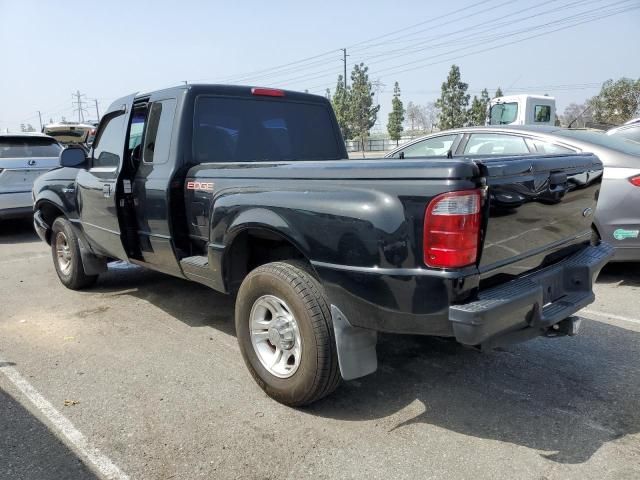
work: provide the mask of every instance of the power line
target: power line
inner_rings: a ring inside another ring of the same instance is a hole
[[[302,80],[311,80],[328,76],[335,73],[335,67],[329,67],[281,80],[274,80],[273,84],[290,85],[298,82]],[[493,34],[487,37],[479,38],[474,38],[474,33],[464,35],[456,39],[428,45],[429,49],[444,46],[452,45],[464,39],[469,38],[466,43],[476,44],[481,40],[498,40],[507,36],[523,32],[517,32],[510,31],[505,33]],[[388,62],[403,56],[410,55],[423,51],[427,46],[422,47],[406,53],[399,53],[407,49],[393,50],[389,52],[378,53],[374,55],[366,55],[361,59],[365,60],[381,56],[394,56],[371,63],[369,65]],[[431,38],[441,38],[453,35],[462,32],[467,32],[479,26],[486,26],[486,22],[482,22],[471,27]],[[542,12],[533,16],[538,16],[573,6],[579,3],[585,3],[580,0],[568,3],[560,7]],[[505,23],[510,24],[521,22],[533,17],[529,16],[513,20]],[[524,9],[498,18],[501,19],[530,10]],[[426,58],[434,58],[464,49],[462,48],[436,55]],[[540,27],[540,24],[524,29],[526,31]],[[480,31],[482,32],[495,29],[493,25]],[[550,0],[537,6],[538,7],[557,0]],[[562,19],[563,22],[573,17],[569,16]],[[599,0],[591,0],[586,3],[592,3]],[[595,10],[590,10],[581,14],[591,12]],[[273,78],[274,74],[269,75]]]
[[[226,82],[234,83],[263,77],[265,73],[273,74],[277,71],[278,74],[292,70],[285,68],[295,66],[296,70],[302,64],[306,63],[309,65],[310,60],[316,60],[323,57],[331,55],[342,49],[333,49],[322,53],[280,65],[255,71],[238,74],[219,80],[221,83]],[[433,18],[428,19],[418,23],[404,27],[405,28],[374,37],[371,39],[359,42],[347,47],[350,48],[363,45],[369,42],[388,37],[400,32],[405,32],[410,29],[436,21],[476,7],[496,0],[482,0],[472,4]],[[311,63],[314,65],[326,64],[334,60],[331,59],[325,59]],[[211,80],[209,79],[199,79],[197,80],[192,80],[193,82]]]
[[[421,68],[451,61],[455,61],[459,59],[518,43],[534,38],[553,33],[587,23],[606,18],[635,9],[640,8],[640,5],[633,5],[633,6],[604,11],[597,9],[597,13],[588,17],[565,26],[500,44],[444,59],[439,61],[428,63],[417,63],[430,59],[452,54],[463,50],[467,50],[468,47],[459,48],[446,52],[399,65],[395,65],[378,71],[377,73],[384,72],[396,74],[403,73]],[[582,16],[585,12],[581,14],[567,17],[554,22],[550,22],[521,30],[518,34],[525,33],[529,31],[544,28],[555,23],[566,21],[569,18]],[[506,36],[514,35],[513,32],[498,35],[491,41],[495,41]],[[308,88],[312,91],[329,86],[330,85],[324,84]],[[623,0],[607,6],[614,5],[620,3],[626,3],[630,0]],[[468,43],[477,43],[479,39],[471,39]],[[409,67],[404,69],[401,67]]]

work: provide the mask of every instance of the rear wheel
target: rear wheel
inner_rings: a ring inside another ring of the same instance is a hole
[[[54,222],[52,226],[51,243],[52,254],[55,268],[61,282],[68,288],[75,290],[85,288],[94,284],[97,279],[98,275],[87,275],[84,270],[78,239],[69,221],[63,217],[58,217]]]
[[[269,396],[282,403],[292,406],[303,406],[318,400],[335,390],[341,378],[339,372],[333,327],[327,301],[320,284],[306,265],[300,262],[275,262],[258,267],[247,276],[240,287],[236,303],[236,332],[241,351],[246,364],[257,383]]]

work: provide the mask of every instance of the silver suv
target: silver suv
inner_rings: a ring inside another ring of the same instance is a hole
[[[32,188],[34,180],[43,173],[59,166],[59,154],[63,148],[54,138],[40,133],[0,133],[0,220],[10,218],[32,216]]]

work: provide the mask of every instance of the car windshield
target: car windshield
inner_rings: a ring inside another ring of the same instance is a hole
[[[490,125],[500,125],[511,124],[516,120],[518,112],[518,106],[517,102],[512,102],[508,103],[504,103],[493,105],[490,110]]]
[[[615,136],[607,135],[604,131],[571,129],[565,129],[554,132],[556,134],[563,137],[570,138],[590,143],[614,150],[627,154],[636,156],[640,156],[640,144],[631,140]]]
[[[21,158],[44,157],[57,157],[62,148],[54,139],[43,137],[23,137],[18,136],[14,137],[0,137],[0,158]]]

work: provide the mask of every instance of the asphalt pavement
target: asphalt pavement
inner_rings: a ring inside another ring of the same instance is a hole
[[[0,479],[83,479],[87,478],[142,479],[339,479],[639,479],[640,469],[640,264],[618,264],[606,267],[596,286],[597,301],[582,312],[582,333],[574,338],[538,339],[485,355],[445,339],[411,336],[381,335],[378,372],[370,376],[343,384],[332,396],[304,409],[289,409],[267,398],[250,378],[237,347],[233,324],[234,300],[199,285],[117,262],[93,289],[77,293],[63,288],[55,275],[49,247],[37,239],[28,222],[0,222]]]

